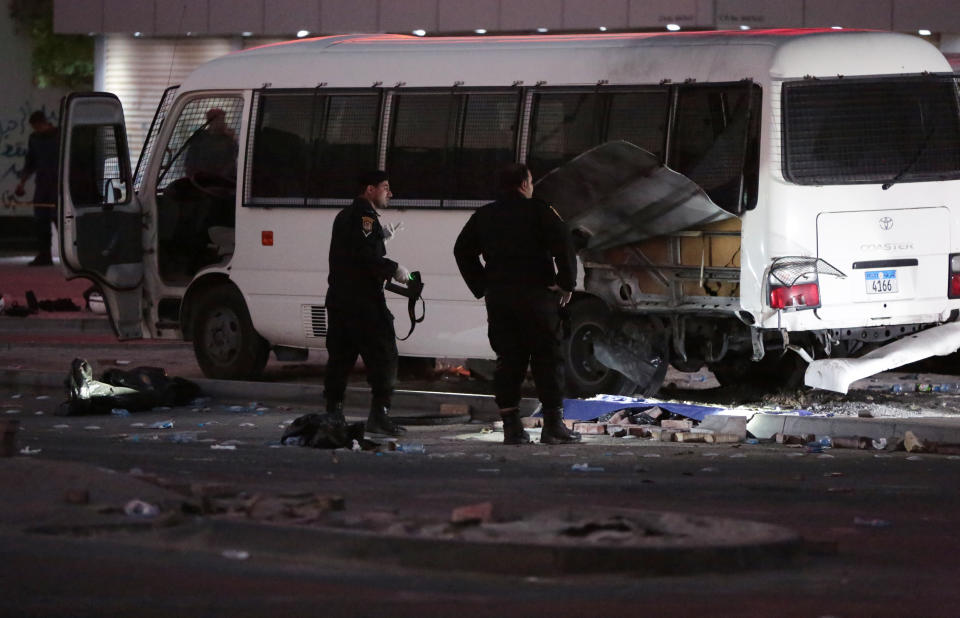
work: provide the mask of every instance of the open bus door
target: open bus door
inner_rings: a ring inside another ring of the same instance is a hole
[[[103,294],[114,330],[120,340],[142,337],[141,298],[143,277],[142,216],[140,204],[133,192],[130,164],[122,105],[116,96],[108,93],[69,94],[61,103],[60,175],[58,197],[58,227],[61,263],[69,278],[85,277],[98,284]]]

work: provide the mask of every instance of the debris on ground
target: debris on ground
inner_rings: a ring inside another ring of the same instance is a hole
[[[296,418],[284,431],[281,437],[281,444],[326,449],[351,448],[354,440],[363,446],[364,442],[364,422],[348,423],[340,417],[335,417],[328,414],[311,413]]]
[[[65,381],[68,399],[60,404],[56,414],[67,416],[93,414],[113,414],[113,410],[138,411],[150,410],[162,406],[178,406],[185,405],[197,398],[200,393],[199,386],[183,378],[167,376],[165,369],[154,367],[141,367],[130,370],[108,369],[99,381],[94,379],[92,366],[85,360],[78,358],[72,361],[70,371]]]

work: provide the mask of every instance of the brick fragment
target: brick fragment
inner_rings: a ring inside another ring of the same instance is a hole
[[[660,426],[664,429],[669,429],[685,431],[693,428],[693,421],[689,419],[666,419],[661,421]]]
[[[443,417],[446,416],[457,416],[470,415],[471,411],[469,404],[459,404],[445,403],[440,406],[439,416]]]
[[[485,502],[461,506],[454,509],[451,513],[451,517],[450,522],[456,524],[463,524],[486,523],[492,521],[493,515],[493,504],[490,502]]]
[[[705,434],[704,439],[705,442],[718,444],[725,443],[739,443],[742,437],[737,434],[715,433],[717,434]]]
[[[681,431],[673,433],[673,440],[677,442],[689,443],[698,442],[704,442],[706,437],[709,434]]]
[[[604,435],[606,432],[606,424],[602,423],[588,423],[580,422],[574,424],[573,430],[585,435]]]

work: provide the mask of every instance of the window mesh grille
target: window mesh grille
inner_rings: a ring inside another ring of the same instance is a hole
[[[783,85],[785,157],[784,173],[789,180],[801,184],[855,184],[960,177],[960,110],[957,97],[957,79],[952,76],[918,76],[824,81],[790,82]]]
[[[121,149],[119,144],[120,132],[112,125],[80,125],[72,129],[70,144],[70,170],[69,187],[71,198],[76,206],[93,206],[105,204],[125,203],[128,199],[127,186],[123,179],[120,157]]]
[[[156,144],[157,137],[163,125],[165,119],[174,99],[179,86],[173,86],[166,89],[163,94],[160,104],[153,120],[139,160],[136,169],[134,184],[135,193],[141,190],[146,163],[151,160],[152,153]]]
[[[194,170],[188,168],[194,166],[207,169],[212,173],[215,166],[219,175],[236,175],[235,144],[241,121],[243,102],[240,97],[202,97],[191,100],[186,104],[177,118],[175,127],[168,143],[157,184],[157,190],[161,191],[178,179],[188,177]],[[224,148],[217,147],[209,148],[205,146],[197,148],[205,141],[209,125],[207,113],[215,109],[223,110],[226,135],[233,138],[234,144],[233,151],[229,152]],[[233,170],[229,169],[228,156],[233,156]]]

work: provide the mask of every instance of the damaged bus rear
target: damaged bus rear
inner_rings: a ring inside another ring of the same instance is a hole
[[[939,50],[916,37],[880,32],[806,33],[765,33],[763,42],[771,46],[767,75],[751,74],[740,89],[726,85],[686,97],[681,87],[672,105],[668,151],[662,159],[623,143],[601,145],[544,178],[537,194],[558,204],[581,241],[586,274],[585,293],[604,301],[575,307],[570,344],[571,369],[592,376],[606,389],[657,391],[668,363],[684,371],[708,365],[722,382],[765,375],[782,384],[808,385],[845,392],[854,379],[960,347],[960,331],[955,323],[960,302],[960,240],[957,227],[960,168],[960,124],[957,79]],[[697,107],[708,110],[699,127],[685,129],[684,118],[696,116]],[[687,151],[669,151],[669,146],[687,145]],[[716,66],[731,58],[717,55]]]

